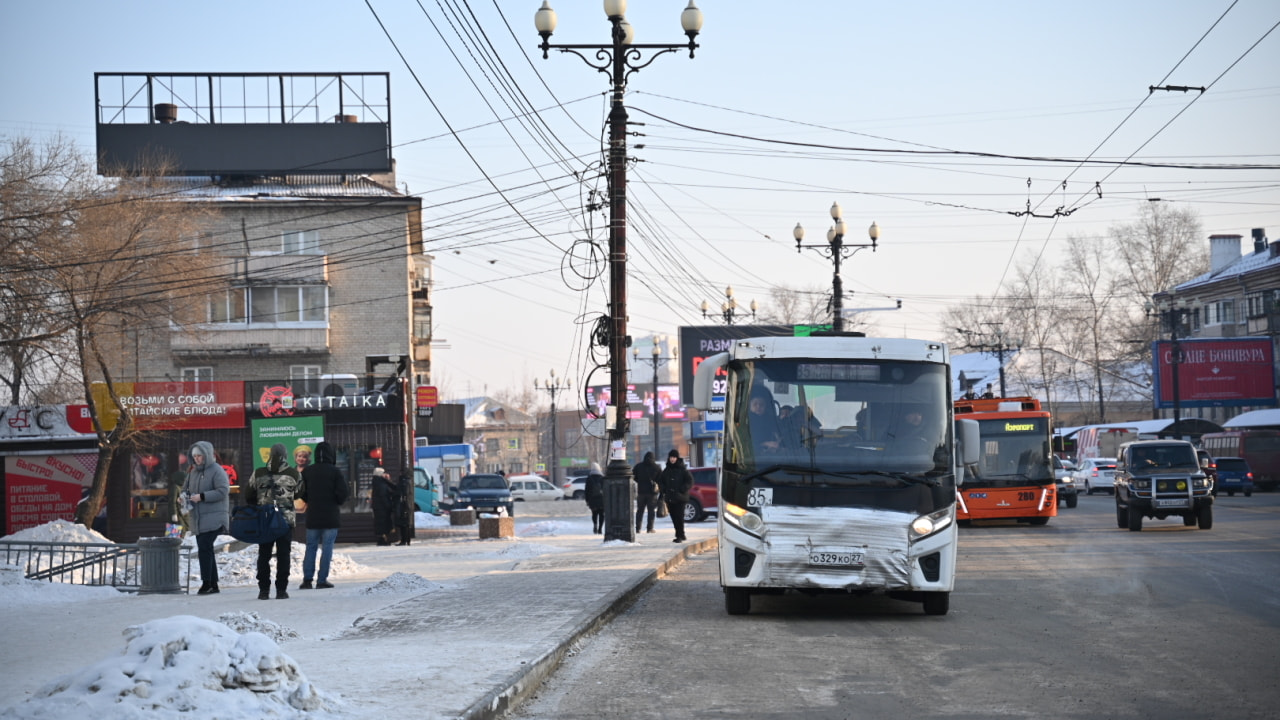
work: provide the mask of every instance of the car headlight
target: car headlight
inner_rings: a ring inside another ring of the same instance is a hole
[[[1151,485],[1151,480],[1136,480],[1132,482],[1136,489],[1140,489],[1145,490],[1150,489]]]
[[[1194,480],[1195,487],[1203,488],[1207,488],[1211,486],[1211,482],[1209,478],[1205,477],[1206,478],[1198,478]]]
[[[729,503],[725,503],[724,519],[731,524],[749,533],[759,536],[763,530],[764,522],[760,516],[742,507]]]
[[[910,530],[911,540],[916,540],[934,534],[950,525],[953,520],[953,507],[948,507],[930,514],[919,516],[910,524]]]

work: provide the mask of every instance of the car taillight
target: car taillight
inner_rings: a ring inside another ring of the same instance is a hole
[[[1245,475],[1246,480],[1252,481],[1253,480],[1253,476],[1252,472],[1246,472]]]

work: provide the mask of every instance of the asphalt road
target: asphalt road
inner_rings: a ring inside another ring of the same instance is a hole
[[[1186,529],[1179,518],[1147,522],[1141,534],[1118,529],[1111,496],[1081,496],[1077,509],[1064,509],[1047,526],[987,525],[961,528],[961,562],[948,616],[925,617],[919,605],[880,597],[810,596],[753,597],[750,616],[726,615],[713,552],[695,558],[658,583],[601,633],[584,642],[529,702],[514,711],[510,718],[893,718],[1081,718],[1238,719],[1280,717],[1280,493],[1259,493],[1251,497],[1218,498],[1213,530]]]

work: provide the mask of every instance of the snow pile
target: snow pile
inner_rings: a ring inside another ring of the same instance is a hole
[[[127,644],[122,654],[99,662],[47,684],[30,699],[5,711],[5,718],[41,719],[92,717],[128,720],[172,717],[180,713],[196,713],[202,718],[312,718],[338,710],[338,701],[313,687],[290,657],[282,653],[276,643],[259,632],[240,634],[223,624],[190,616],[175,616],[129,627],[124,633]]]
[[[28,528],[0,539],[17,542],[28,541],[82,543],[113,543],[110,539],[97,532],[78,524],[62,519],[58,519],[39,526]]]
[[[257,612],[251,611],[246,612],[242,611],[221,614],[217,620],[239,633],[257,632],[266,636],[277,643],[289,639],[296,639],[300,636],[296,631],[260,617]]]
[[[450,527],[450,519],[448,515],[441,516],[420,512],[415,512],[414,517],[414,523],[416,528],[432,529],[437,528],[445,528]]]
[[[220,587],[225,587],[257,584],[257,562],[259,554],[258,546],[252,545],[238,551],[218,553],[216,559]],[[330,579],[367,572],[369,569],[351,559],[348,555],[334,552],[330,564]],[[294,541],[291,545],[290,560],[290,582],[296,579],[300,582],[303,577],[303,562],[305,555],[305,544]],[[273,553],[271,570],[273,584],[276,570],[276,559]],[[316,568],[318,572],[320,558],[317,549]],[[194,581],[199,581],[198,571],[194,569]]]
[[[431,581],[416,574],[399,572],[395,572],[377,583],[361,590],[359,594],[370,595],[378,595],[412,593],[422,593],[442,589],[442,585]]]
[[[0,607],[27,604],[44,604],[104,600],[121,597],[121,593],[109,586],[88,586],[57,582],[39,581],[26,579],[22,567],[13,565],[0,565]]]

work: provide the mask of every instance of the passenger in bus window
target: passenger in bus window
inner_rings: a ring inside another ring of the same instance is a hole
[[[752,394],[749,402],[750,426],[751,435],[757,448],[767,451],[777,451],[781,443],[779,423],[773,400],[769,392],[761,388],[757,388]]]

